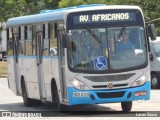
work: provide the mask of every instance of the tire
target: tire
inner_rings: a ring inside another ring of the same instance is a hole
[[[59,106],[58,111],[61,112],[65,112],[69,111],[69,107],[67,105],[59,104]]]
[[[158,89],[160,85],[160,82],[157,75],[153,73],[152,75],[151,73],[151,88],[154,89]]]
[[[22,89],[22,94],[24,105],[27,107],[38,106],[42,104],[43,103],[39,100],[35,100],[35,99],[28,98],[28,96],[25,83],[23,81],[22,83],[22,87],[21,85]]]
[[[24,105],[27,107],[33,106],[33,100],[29,98],[28,97],[28,96],[25,83],[23,81],[22,83],[22,87],[21,85],[22,89],[22,94]]]
[[[52,92],[51,90],[52,94],[52,103],[54,106],[55,107],[56,107],[58,112],[62,112],[67,111],[68,106],[67,108],[67,106],[60,103],[58,91],[57,87],[55,83],[55,81],[52,85]]]
[[[123,113],[124,112],[130,112],[132,108],[132,102],[122,102],[121,105]]]

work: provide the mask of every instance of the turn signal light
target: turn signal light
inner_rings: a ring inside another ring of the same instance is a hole
[[[143,96],[147,94],[147,92],[145,91],[141,91],[139,92],[135,92],[134,95],[137,96]]]

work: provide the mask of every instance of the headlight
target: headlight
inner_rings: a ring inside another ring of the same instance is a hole
[[[89,90],[89,88],[82,82],[74,78],[71,82],[71,83],[73,86],[74,87],[77,89],[84,90]]]
[[[137,79],[132,85],[131,87],[141,86],[141,85],[145,84],[146,80],[147,82],[148,77],[145,75],[143,75]]]

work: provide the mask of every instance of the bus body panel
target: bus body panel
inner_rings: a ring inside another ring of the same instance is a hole
[[[69,105],[84,104],[96,104],[107,103],[124,102],[138,100],[149,100],[150,98],[150,82],[146,82],[145,85],[138,87],[134,88],[130,88],[114,90],[88,90],[90,91],[84,90],[77,90],[74,88],[68,87]],[[135,96],[134,94],[135,92],[139,92],[142,91],[146,91],[147,93],[146,95],[140,96]],[[105,96],[103,97],[108,96],[105,98],[101,98],[96,94],[101,94],[102,97]],[[109,98],[115,93],[117,94],[113,97],[115,98]],[[130,94],[132,95],[129,95]]]
[[[16,95],[18,92],[17,85],[15,85],[19,83],[17,82],[15,76],[18,74],[16,73],[15,72],[15,66],[14,57],[11,57],[11,56],[7,58],[8,68],[8,81],[9,87]]]
[[[69,71],[69,70],[65,73],[67,73],[70,75],[66,78],[69,80],[67,84],[67,91],[68,101],[68,105],[85,104],[92,104],[109,103],[130,101],[141,100],[149,100],[150,98],[150,66],[149,64],[146,68],[138,70],[131,71],[129,72],[125,72],[105,74],[91,74],[75,73]],[[118,81],[111,81],[111,79],[109,79],[104,82],[102,82],[102,77],[100,76],[114,76],[132,74],[130,73],[134,73],[134,75],[126,80]],[[73,87],[71,83],[72,79],[76,79],[84,83],[90,89],[86,90],[79,90]],[[140,86],[132,87],[133,83],[143,75],[145,74],[147,77],[147,81],[144,85]],[[97,95],[97,93],[104,93],[104,97],[105,95],[105,93],[115,93],[117,96],[118,92],[121,96],[110,98],[106,98],[113,95],[111,94],[107,95],[107,97],[105,98],[99,98]],[[146,95],[139,96],[135,96],[134,93],[137,92],[142,92],[146,91]],[[95,77],[97,82],[93,82],[92,79],[87,79],[85,78],[86,76]],[[112,83],[113,84],[113,88],[109,88],[108,85],[108,84]],[[129,92],[132,95],[128,98]],[[117,88],[116,85],[119,85]],[[122,94],[121,92],[123,92],[123,96]],[[128,84],[127,86],[125,85]],[[105,87],[100,87],[103,86]],[[115,88],[114,86],[115,84]]]
[[[57,86],[57,88],[59,92],[59,98],[61,102],[62,100],[62,95],[61,95],[63,87],[62,89],[61,85],[61,81],[60,70],[61,66],[59,64],[59,57],[57,56],[53,56],[51,59],[51,63],[52,61],[51,65],[53,74],[52,78],[55,82]],[[52,94],[50,94],[51,96],[52,99]],[[51,87],[51,83],[50,81],[50,85]],[[51,89],[50,90],[51,92]]]
[[[37,69],[37,64],[36,60],[37,61],[35,56],[19,56],[20,72],[21,77],[24,77],[24,82],[25,82],[28,95],[29,99],[30,98],[40,99],[39,90],[38,80]]]
[[[46,100],[52,102],[51,86],[51,82],[54,78],[56,81],[56,83],[59,79],[58,72],[56,74],[56,71],[58,71],[58,58],[56,57],[52,57],[54,56],[47,57],[45,56],[43,60],[44,70],[44,80],[45,88]]]

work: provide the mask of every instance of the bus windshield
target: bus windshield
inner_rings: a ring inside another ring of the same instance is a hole
[[[69,30],[68,37],[67,45],[68,49],[68,59],[69,67],[75,70],[88,71],[100,71],[115,70],[128,69],[143,65],[146,63],[147,59],[145,41],[144,32],[144,28],[140,26],[136,26],[130,27],[132,26],[128,27],[124,27],[96,28],[91,28],[77,29]]]

